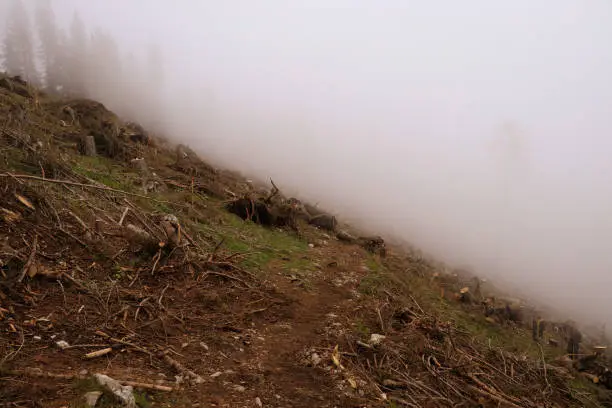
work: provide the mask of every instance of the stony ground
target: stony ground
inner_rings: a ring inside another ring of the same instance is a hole
[[[84,407],[84,394],[99,389],[105,392],[97,406],[122,406],[90,377],[99,372],[132,386],[139,407],[468,407],[518,406],[523,407],[610,406],[610,394],[562,364],[560,349],[531,342],[527,328],[485,320],[478,305],[462,306],[451,295],[465,284],[410,249],[390,247],[385,259],[335,238],[334,234],[301,223],[299,234],[287,229],[268,228],[245,221],[225,211],[223,204],[237,196],[258,191],[235,173],[215,170],[192,154],[184,161],[161,139],[143,144],[137,137],[110,135],[105,121],[120,121],[102,106],[88,101],[65,101],[43,96],[40,107],[32,104],[27,92],[0,87],[0,214],[0,407]],[[92,157],[81,155],[80,139],[94,133],[104,148]],[[81,120],[71,124],[64,107],[72,106]],[[166,228],[170,218],[178,234],[174,244]],[[130,159],[144,157],[147,170]],[[441,279],[446,290],[441,297]]]

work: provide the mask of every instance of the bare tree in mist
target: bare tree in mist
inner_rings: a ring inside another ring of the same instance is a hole
[[[13,75],[20,75],[25,79],[34,83],[38,83],[39,79],[36,67],[34,49],[29,17],[26,8],[21,0],[11,0],[11,2],[7,16],[8,20],[7,25],[2,52],[5,68],[7,72]]]

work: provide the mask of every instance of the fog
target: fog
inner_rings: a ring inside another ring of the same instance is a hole
[[[153,90],[133,88],[154,86],[141,79],[140,70],[152,67],[129,65],[121,83],[107,83],[90,94],[125,114],[135,115],[174,140],[184,142],[218,164],[263,178],[272,177],[283,189],[320,204],[383,235],[398,237],[451,264],[469,265],[480,275],[512,283],[558,307],[573,317],[612,321],[606,313],[612,306],[609,290],[612,282],[612,79],[612,3],[604,0],[427,1],[391,0],[227,1],[147,0],[93,2],[54,0],[54,10],[62,26],[68,27],[76,9],[88,27],[102,27],[114,36],[123,53],[141,53],[152,42],[158,44],[163,55],[164,81]],[[150,97],[158,98],[163,109],[152,116]]]

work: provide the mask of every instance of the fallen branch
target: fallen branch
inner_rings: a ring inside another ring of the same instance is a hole
[[[195,383],[198,384],[205,382],[202,377],[192,371],[188,369],[180,363],[172,358],[166,354],[168,352],[161,352],[160,357],[173,368],[179,372],[194,380]]]
[[[4,173],[0,173],[0,177],[9,177],[21,180],[24,179],[36,180],[51,183],[75,186],[94,189],[105,191],[112,192],[138,197],[157,202],[161,202],[150,197],[143,195],[113,188],[104,186],[99,186],[97,185],[80,183],[67,180],[63,180],[44,178],[36,176],[19,174]]]
[[[103,356],[112,352],[113,348],[107,347],[109,348],[106,348],[85,354],[83,358],[86,359],[91,359]]]
[[[115,338],[101,331],[96,331],[95,334],[113,342],[122,344],[133,348],[149,355],[153,354],[144,348],[130,342]]]
[[[135,388],[152,390],[168,392],[174,391],[172,387],[154,384],[145,383],[130,381],[123,381],[119,380],[120,383],[125,386],[131,386]]]
[[[35,377],[42,378],[47,378],[65,380],[84,379],[89,378],[85,375],[73,374],[68,374],[45,372],[38,368],[27,368],[23,370],[13,370],[3,371],[3,374],[13,376]],[[135,388],[169,392],[174,390],[172,387],[161,385],[124,380],[116,380],[121,384],[127,386],[131,386]]]

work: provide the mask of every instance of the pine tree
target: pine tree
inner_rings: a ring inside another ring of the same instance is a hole
[[[2,52],[5,66],[7,72],[12,75],[19,75],[30,82],[39,83],[39,77],[36,69],[33,42],[30,28],[30,24],[27,12],[21,0],[11,0],[8,14],[7,29],[5,35]]]
[[[66,78],[64,70],[63,51],[63,45],[60,40],[63,36],[58,28],[52,5],[51,0],[38,0],[36,8],[36,17],[37,29],[40,42],[40,58],[42,65],[42,74],[45,84],[49,90],[56,91],[62,86]]]
[[[67,43],[65,59],[66,63],[66,71],[68,75],[68,81],[66,84],[66,90],[68,94],[76,95],[82,97],[86,96],[87,60],[87,51],[88,47],[87,36],[87,32],[84,24],[79,14],[75,12],[70,28],[70,35]]]

